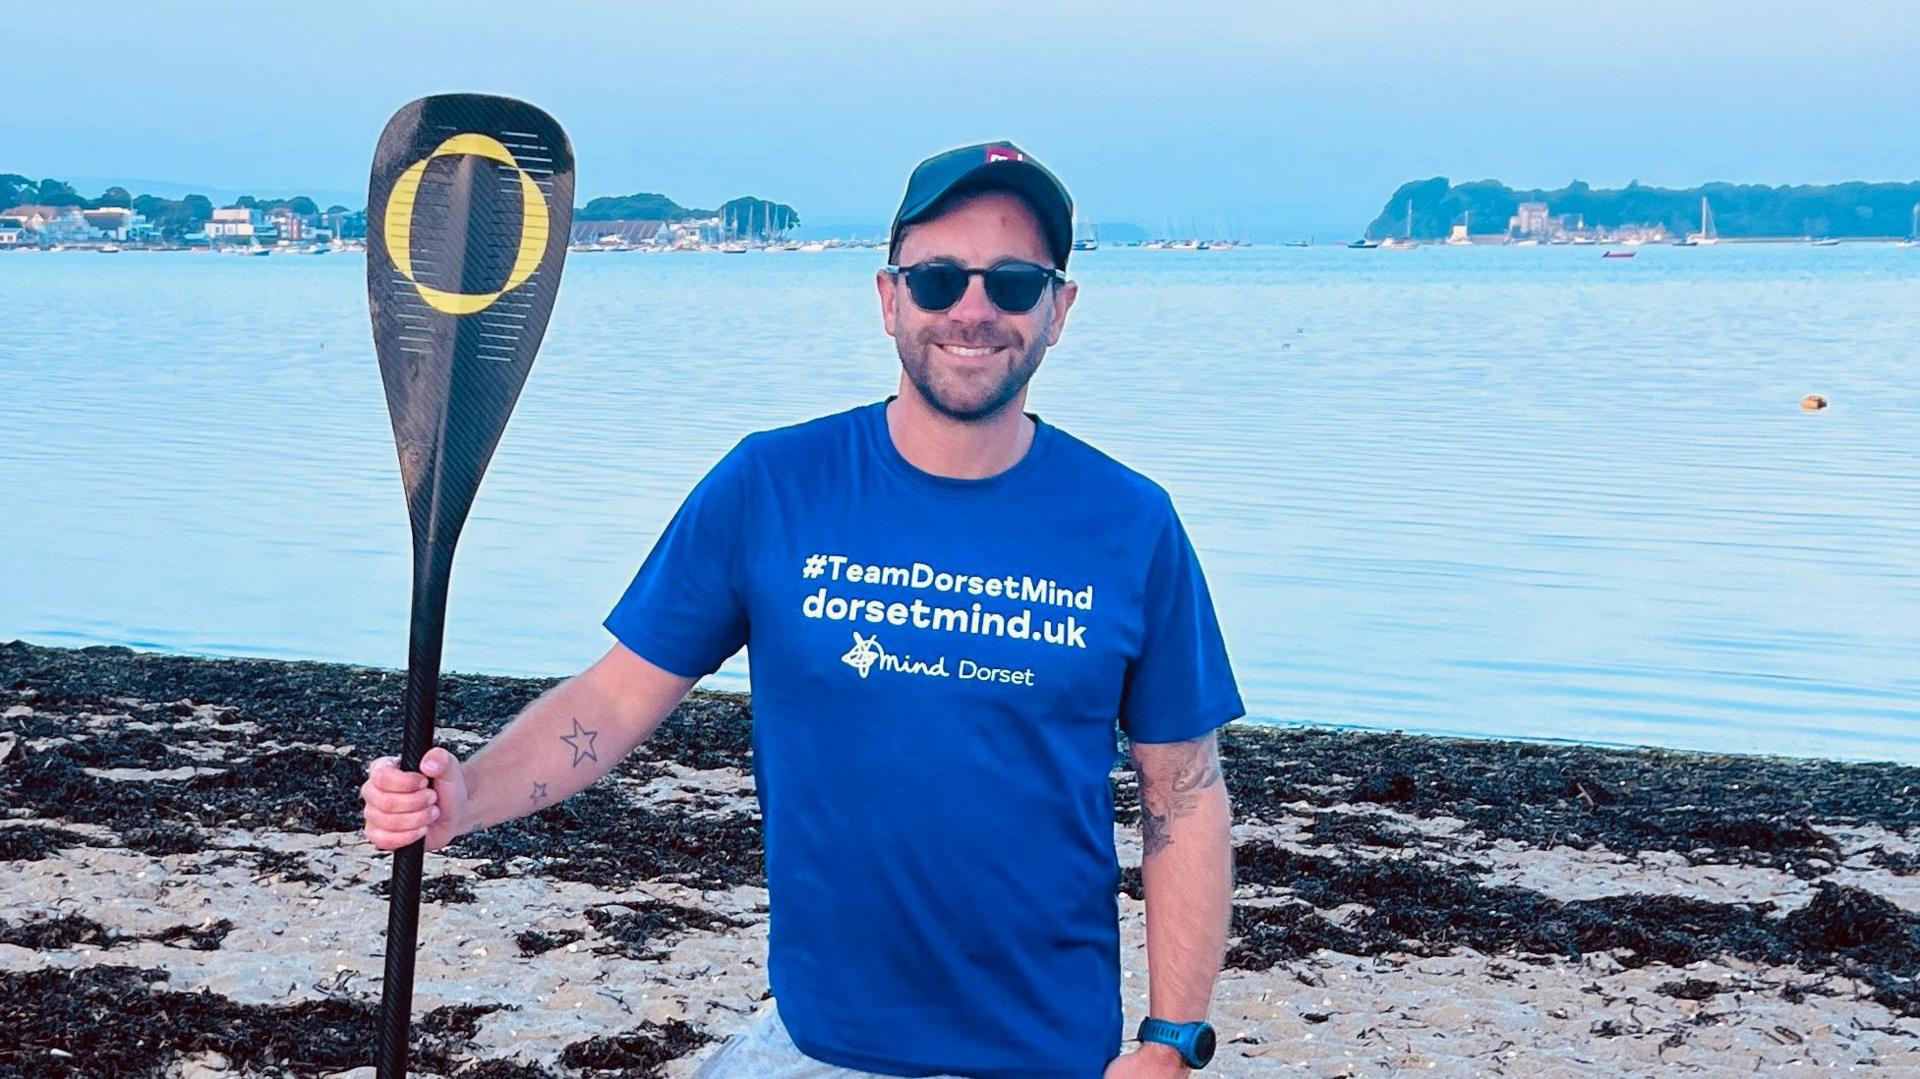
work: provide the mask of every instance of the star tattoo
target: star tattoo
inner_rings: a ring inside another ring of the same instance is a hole
[[[584,760],[598,760],[594,747],[598,732],[584,729],[576,717],[570,717],[573,725],[573,732],[560,738],[564,742],[568,743],[574,754],[572,764],[576,767]],[[580,741],[584,737],[584,744]]]
[[[548,784],[544,783],[536,782],[532,784],[533,789],[530,795],[530,800],[538,801],[548,798]]]

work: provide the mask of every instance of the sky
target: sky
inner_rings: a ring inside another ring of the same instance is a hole
[[[945,4],[635,3],[313,3],[293,10],[218,1],[175,6],[96,0],[81,17],[35,19],[30,46],[9,50],[8,79],[18,106],[0,143],[0,172],[126,183],[134,192],[295,195],[362,206],[372,148],[386,119],[409,99],[465,89],[523,97],[555,115],[575,143],[579,198],[655,190],[693,207],[748,194],[792,204],[808,225],[886,223],[914,162],[948,146],[1009,137],[1060,175],[1090,220],[1226,225],[1239,232],[1358,232],[1403,181],[1439,175],[1533,187],[1642,183],[1684,187],[1715,180],[1777,184],[1920,179],[1920,72],[1913,63],[1920,13],[1911,0],[1831,0],[1827,3],[1614,0],[1580,5],[1502,0],[1179,3],[965,0]]]

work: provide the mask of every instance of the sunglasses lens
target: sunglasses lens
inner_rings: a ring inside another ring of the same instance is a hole
[[[953,306],[965,293],[972,275],[981,274],[988,298],[1003,311],[1016,314],[1031,311],[1054,276],[1045,267],[1022,263],[999,266],[986,271],[970,271],[952,263],[929,262],[906,268],[902,273],[915,304],[926,311],[943,311]]]
[[[1032,266],[1005,266],[990,270],[984,276],[985,288],[989,298],[1003,311],[1014,314],[1028,312],[1036,305],[1051,276],[1044,269]]]
[[[905,272],[906,283],[915,304],[924,310],[941,311],[953,306],[965,292],[969,280],[965,271],[958,266],[941,263],[930,263],[910,268]]]

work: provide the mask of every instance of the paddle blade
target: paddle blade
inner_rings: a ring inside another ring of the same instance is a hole
[[[426,97],[401,109],[387,124],[376,149],[369,188],[367,240],[368,293],[374,333],[418,554],[436,546],[452,547],[541,343],[559,285],[571,223],[574,177],[573,152],[561,127],[546,113],[524,102],[486,95],[456,94]]]

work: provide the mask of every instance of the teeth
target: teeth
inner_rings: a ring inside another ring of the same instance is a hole
[[[996,350],[992,347],[973,347],[950,345],[942,345],[946,350],[956,355],[968,357],[975,357],[987,355]]]

